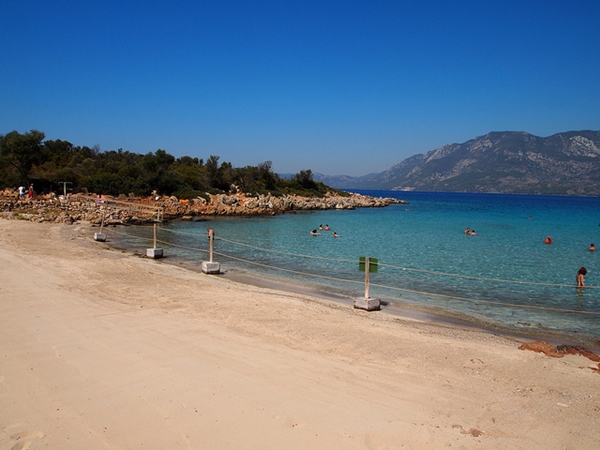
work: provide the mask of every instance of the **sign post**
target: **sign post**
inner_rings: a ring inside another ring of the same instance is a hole
[[[361,256],[359,259],[359,270],[365,272],[365,292],[364,299],[355,299],[353,307],[367,310],[368,311],[380,309],[380,299],[371,299],[369,296],[370,273],[377,273],[378,269],[378,259],[376,258],[365,257]]]

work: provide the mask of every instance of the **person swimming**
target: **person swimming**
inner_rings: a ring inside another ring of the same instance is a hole
[[[330,228],[328,224],[325,225],[325,229],[326,231],[330,230]]]
[[[545,244],[552,244],[553,241],[552,240],[551,236],[547,236],[547,237],[544,241]]]
[[[591,243],[590,247],[587,249],[590,251],[595,251],[596,249],[595,245],[593,244],[595,243]]]
[[[467,227],[464,232],[464,234],[470,234],[470,227]]]
[[[320,234],[316,231],[318,230],[316,229],[313,230],[309,233],[314,236],[318,236]]]
[[[333,237],[337,237],[340,235],[335,231],[333,231],[332,235]]]

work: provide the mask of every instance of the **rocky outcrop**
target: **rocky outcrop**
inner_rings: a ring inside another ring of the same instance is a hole
[[[518,347],[521,350],[529,350],[545,354],[547,356],[557,358],[561,358],[567,355],[577,355],[585,357],[595,362],[600,362],[600,356],[599,356],[587,348],[579,346],[565,345],[561,345],[555,346],[545,341],[532,341],[534,342],[525,343]],[[594,367],[593,370],[598,371]],[[600,364],[598,366],[600,369]]]
[[[320,198],[304,197],[294,195],[276,196],[267,195],[253,196],[245,194],[217,194],[191,200],[180,200],[175,197],[158,196],[154,195],[146,198],[138,198],[123,196],[98,199],[94,196],[74,195],[67,198],[58,198],[52,194],[31,199],[18,199],[16,193],[9,190],[0,195],[0,209],[2,217],[26,220],[60,222],[71,223],[75,221],[85,221],[95,224],[100,224],[104,218],[105,224],[136,224],[155,220],[159,210],[161,219],[174,220],[180,219],[189,220],[204,216],[250,216],[271,215],[313,210],[335,210],[374,207],[384,207],[394,204],[403,204],[408,202],[391,198],[379,198],[353,194],[346,196],[330,194]]]

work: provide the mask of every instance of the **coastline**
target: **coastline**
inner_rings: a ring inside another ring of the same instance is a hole
[[[478,316],[471,315],[436,306],[430,306],[395,298],[382,297],[381,313],[405,319],[449,327],[494,334],[520,343],[541,340],[557,345],[583,346],[600,354],[600,342],[595,335],[584,335],[573,332],[563,332],[546,328],[537,328],[525,327],[521,329]],[[304,295],[327,302],[337,303],[352,308],[354,299],[363,296],[363,286],[358,287],[356,296],[340,291],[328,286],[265,274],[257,274],[243,269],[229,267],[217,276],[236,282],[261,288],[272,289],[288,293]],[[200,273],[201,269],[199,260],[192,260],[180,257],[173,257],[168,250],[166,256],[160,262]],[[141,248],[129,248],[122,242],[122,235],[113,233],[112,239],[107,241],[107,245],[144,257]]]
[[[592,448],[599,436],[600,424],[597,363],[578,355],[554,358],[518,349],[516,341],[488,333],[370,313],[305,295],[236,283],[226,277],[214,277],[115,250],[92,240],[90,225],[43,224],[0,220],[1,320],[2,395],[0,444],[6,447],[95,448],[171,448],[178,444],[193,448],[239,448],[392,449],[403,445],[410,448]]]
[[[291,194],[277,196],[260,194],[252,195],[243,193],[227,194],[206,194],[207,198],[199,197],[191,200],[181,199],[171,196],[129,197],[122,194],[118,197],[76,194],[65,197],[58,197],[53,193],[29,198],[19,199],[15,190],[6,189],[0,193],[0,217],[22,219],[43,222],[66,223],[71,224],[78,221],[110,225],[145,224],[159,221],[184,220],[189,221],[204,217],[225,216],[239,217],[266,216],[281,214],[292,214],[302,211],[335,210],[352,210],[358,208],[380,208],[395,204],[409,204],[404,200],[371,196],[354,193],[343,195],[328,193],[322,197],[307,197]]]

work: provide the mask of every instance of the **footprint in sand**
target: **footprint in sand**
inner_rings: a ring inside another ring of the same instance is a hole
[[[11,440],[19,441],[13,445],[9,450],[27,450],[33,442],[34,440],[42,438],[45,434],[39,431],[23,431],[10,435]]]

